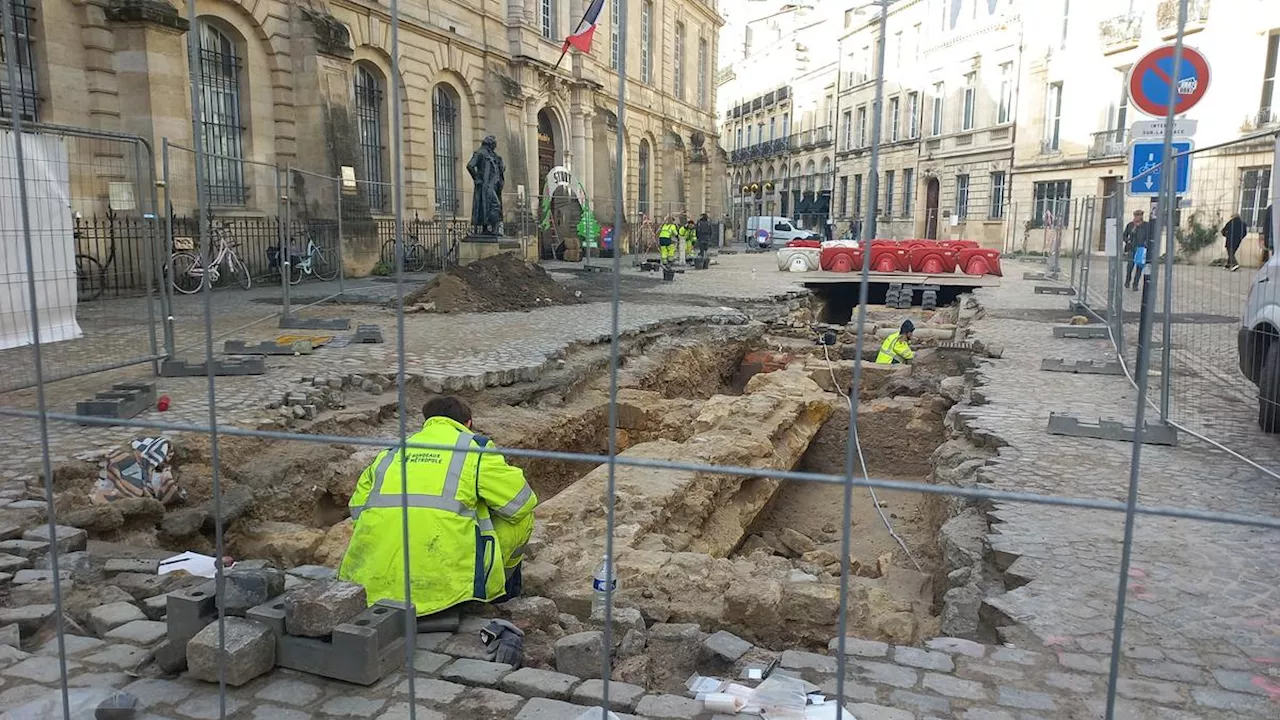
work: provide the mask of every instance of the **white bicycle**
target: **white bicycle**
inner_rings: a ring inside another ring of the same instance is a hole
[[[210,232],[216,248],[212,262],[207,262],[196,249],[194,240],[190,238],[174,238],[175,251],[170,260],[172,283],[175,290],[183,294],[193,294],[201,290],[207,281],[211,287],[217,284],[223,274],[220,269],[223,265],[244,291],[250,289],[253,281],[247,266],[234,249],[240,244],[231,234],[226,222],[210,221]]]

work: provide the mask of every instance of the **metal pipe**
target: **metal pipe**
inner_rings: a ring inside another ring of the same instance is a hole
[[[157,356],[159,352],[156,330],[156,320],[155,301],[152,295],[157,258],[153,244],[155,236],[154,230],[155,206],[152,205],[152,213],[142,213],[144,222],[150,218],[145,234],[146,239],[143,243],[143,264],[145,268],[144,277],[149,342],[152,356]],[[135,187],[142,182],[142,159],[139,145],[135,145]],[[153,372],[159,376],[159,362],[153,362]],[[154,160],[149,158],[150,164],[154,174]],[[143,198],[139,197],[134,200],[140,205]],[[151,185],[154,190],[154,181]]]
[[[174,324],[172,296],[172,270],[171,266],[173,230],[172,225],[172,205],[169,188],[169,144],[167,137],[162,139],[162,183],[165,189],[163,206],[155,205],[157,212],[164,211],[164,232],[162,254],[158,260],[161,280],[160,287],[162,302],[162,313],[165,325],[164,337],[166,354],[171,360],[175,353],[174,347],[176,342]],[[157,183],[153,183],[153,203],[159,203]]]
[[[292,272],[292,251],[291,202],[292,168],[290,163],[286,167],[282,184],[277,168],[277,184],[282,187],[279,197],[283,208],[282,235],[284,242],[284,247],[280,259],[280,263],[282,278],[282,317],[287,318],[291,316],[291,296],[290,283]]]
[[[342,180],[339,176],[335,181],[336,187],[336,231],[337,235],[335,243],[336,260],[338,267],[339,294],[345,294],[345,260],[342,211]]]

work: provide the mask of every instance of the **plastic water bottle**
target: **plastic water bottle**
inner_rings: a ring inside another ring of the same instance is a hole
[[[593,577],[593,589],[591,617],[603,620],[606,606],[606,594],[611,587],[615,593],[617,589],[617,579],[611,564],[606,556],[602,560]]]

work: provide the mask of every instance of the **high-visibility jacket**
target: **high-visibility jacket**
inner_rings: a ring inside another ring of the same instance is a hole
[[[469,600],[492,601],[504,594],[507,571],[518,565],[532,530],[537,497],[518,468],[508,465],[500,454],[459,452],[468,448],[486,447],[490,441],[448,418],[432,417],[409,440],[415,443],[454,447],[454,451],[407,447],[403,463],[399,447],[382,451],[360,477],[349,505],[354,524],[352,537],[339,571],[340,579],[364,585],[370,605],[380,599],[405,600],[404,569],[405,559],[403,489],[408,487],[408,556],[411,597],[417,615],[429,615]]]
[[[658,234],[659,239],[672,239],[678,234],[678,227],[673,223],[664,223],[660,228]]]
[[[902,337],[900,332],[895,331],[883,341],[876,359],[876,364],[906,363],[914,358],[914,353],[911,349],[906,339]]]

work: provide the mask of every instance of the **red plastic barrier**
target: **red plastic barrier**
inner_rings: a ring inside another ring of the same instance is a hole
[[[871,250],[871,270],[878,272],[907,272],[910,266],[908,250],[897,245],[873,244]]]
[[[820,240],[802,239],[794,239],[786,243],[786,247],[820,248],[822,244]]]
[[[1000,251],[992,249],[974,248],[966,248],[959,251],[958,256],[958,264],[963,273],[969,275],[984,275],[1003,276],[1000,264]]]
[[[840,247],[824,247],[820,256],[820,268],[827,271],[838,272],[852,272],[861,268],[863,260],[863,253],[861,248]]]
[[[947,248],[934,246],[916,246],[909,251],[909,262],[910,268],[913,272],[931,274],[953,273],[956,268],[956,252]]]
[[[948,247],[958,251],[964,249],[975,248],[973,249],[979,248],[978,242],[971,240],[946,240],[944,241],[939,241],[939,246]]]

